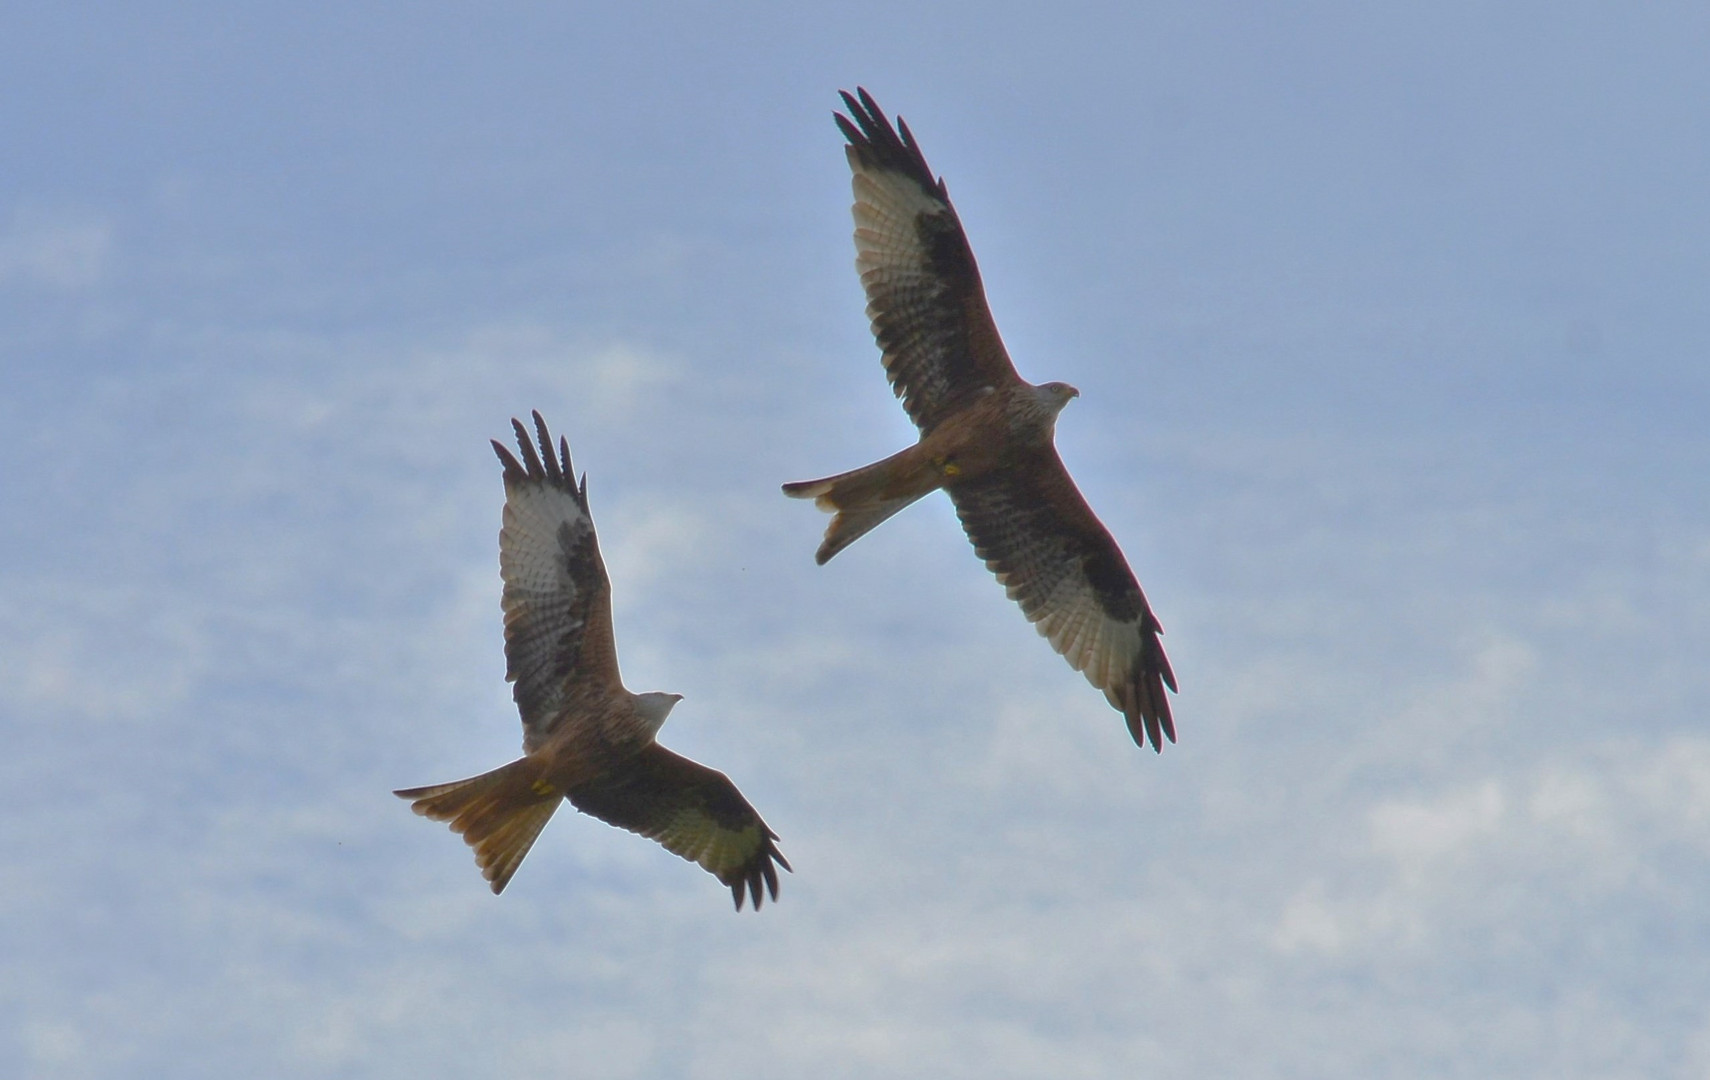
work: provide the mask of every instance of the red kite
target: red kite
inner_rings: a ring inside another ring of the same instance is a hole
[[[974,257],[942,179],[935,179],[906,123],[893,127],[864,88],[858,98],[841,93],[853,119],[835,113],[853,175],[856,263],[868,301],[867,312],[893,390],[922,434],[915,445],[872,465],[833,477],[784,485],[784,492],[835,514],[815,558],[820,565],[905,506],[939,488],[946,490],[976,551],[1043,636],[1123,714],[1134,742],[1161,750],[1162,738],[1176,739],[1166,688],[1177,690],[1156,619],[1118,546],[1077,489],[1053,446],[1056,415],[1079,391],[1062,382],[1033,385],[1018,377],[989,311]]]
[[[610,585],[589,511],[585,476],[576,484],[566,441],[560,438],[556,457],[545,422],[534,412],[538,454],[521,422],[512,420],[522,461],[496,440],[492,444],[503,466],[506,495],[500,546],[507,673],[524,726],[524,757],[489,773],[449,784],[396,791],[419,814],[449,823],[475,851],[477,862],[495,894],[502,892],[544,826],[565,798],[584,813],[659,842],[670,851],[703,867],[731,889],[739,911],[746,891],[755,911],[763,905],[762,883],[775,902],[779,891],[775,863],[789,870],[773,833],[725,775],[671,752],[654,739],[681,694],[631,693],[622,685],[613,640]]]

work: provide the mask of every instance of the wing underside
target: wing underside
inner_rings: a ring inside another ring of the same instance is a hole
[[[603,716],[599,703],[623,692],[612,637],[610,587],[587,502],[585,478],[576,484],[566,441],[560,439],[556,453],[539,412],[533,413],[538,450],[521,423],[513,420],[520,457],[495,440],[492,444],[504,468],[506,496],[500,540],[507,670],[525,730],[525,748],[532,750],[571,716]],[[590,707],[571,708],[578,701]]]
[[[1176,740],[1166,689],[1176,690],[1175,680],[1159,639],[1162,630],[1117,544],[1089,508],[1053,449],[1046,446],[1005,469],[947,488],[966,532],[976,551],[1042,635],[1124,715],[1135,743],[1161,749],[1163,739]]]
[[[654,744],[616,768],[597,783],[574,788],[568,796],[578,810],[654,840],[672,852],[703,867],[731,889],[739,911],[746,895],[757,911],[768,893],[775,902],[778,894],[777,866],[790,867],[776,846],[776,836],[726,776]]]
[[[979,389],[1019,381],[1000,339],[988,307],[974,256],[942,180],[935,180],[905,122],[894,128],[864,89],[858,97],[842,94],[853,120],[837,114],[852,172],[857,267],[868,301],[867,310],[891,385],[916,425],[927,432]]]

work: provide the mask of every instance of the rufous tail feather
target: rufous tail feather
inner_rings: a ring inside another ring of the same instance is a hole
[[[818,508],[834,514],[815,557],[817,563],[822,565],[854,541],[899,511],[942,485],[942,476],[926,462],[914,460],[918,457],[911,448],[889,458],[853,471],[818,480],[785,484],[782,489],[786,495],[796,498],[812,498]]]
[[[413,812],[449,824],[474,850],[478,865],[495,894],[501,893],[564,796],[562,791],[544,779],[542,765],[533,759],[523,758],[479,776],[446,784],[395,791],[399,797],[410,800]]]

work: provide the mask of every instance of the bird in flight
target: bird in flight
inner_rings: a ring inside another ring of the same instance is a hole
[[[835,114],[853,176],[856,264],[868,302],[867,312],[892,389],[921,432],[918,443],[874,464],[829,478],[784,485],[784,492],[834,514],[815,557],[820,565],[905,506],[942,487],[949,495],[970,542],[1040,633],[1122,713],[1135,744],[1161,750],[1162,739],[1176,740],[1166,689],[1177,686],[1159,638],[1160,626],[1118,546],[1077,489],[1053,446],[1056,415],[1079,391],[1062,381],[1033,386],[1017,375],[989,311],[976,262],[942,179],[935,179],[906,123],[891,124],[864,88],[856,96],[841,92],[850,115]]]
[[[538,453],[522,423],[512,420],[521,459],[495,439],[506,491],[500,546],[507,673],[524,727],[524,757],[492,771],[453,783],[396,791],[419,814],[448,823],[474,849],[477,862],[495,894],[502,892],[541,831],[565,797],[580,811],[651,839],[709,871],[731,890],[739,911],[746,896],[758,911],[765,892],[778,899],[777,865],[790,869],[767,825],[725,775],[665,749],[654,740],[681,694],[630,692],[622,685],[613,638],[610,585],[589,511],[585,475],[576,483],[566,440],[555,450],[542,416],[534,412]]]

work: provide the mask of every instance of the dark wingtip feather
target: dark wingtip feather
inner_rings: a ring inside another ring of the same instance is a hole
[[[879,123],[884,124],[886,120],[882,111],[870,93],[863,86],[857,86],[857,92],[858,96],[868,115]]]
[[[1134,660],[1125,711],[1130,716],[1130,729],[1137,743],[1144,745],[1139,731],[1134,730],[1133,717],[1137,715],[1144,720],[1145,734],[1153,749],[1160,754],[1164,738],[1174,744],[1177,740],[1170,703],[1165,688],[1177,693],[1177,683],[1159,638],[1164,630],[1148,610],[1142,625],[1142,644],[1139,654]]]
[[[1177,741],[1169,700],[1164,690],[1164,679],[1159,669],[1146,663],[1146,655],[1143,651],[1126,683],[1112,701],[1122,712],[1132,739],[1141,749],[1148,746],[1160,754],[1165,739],[1172,743]]]
[[[504,469],[504,475],[507,480],[522,480],[527,478],[526,470],[508,448],[495,439],[490,441]]]
[[[917,155],[921,153],[908,125],[902,117],[898,116],[896,124],[903,145]]]
[[[941,180],[935,178],[905,121],[899,115],[896,127],[892,125],[869,92],[863,87],[857,87],[858,98],[845,91],[839,92],[854,121],[834,113],[838,126],[852,148],[872,165],[908,175],[926,189],[947,198],[947,190]]]
[[[790,864],[776,847],[777,835],[762,824],[766,838],[764,844],[753,860],[737,871],[734,879],[724,881],[732,890],[736,910],[741,912],[745,899],[754,912],[760,911],[768,897],[775,903],[779,895],[780,885],[776,867],[781,865],[785,871],[793,873]]]
[[[534,410],[531,414],[533,420],[545,477],[549,482],[562,483],[564,478],[558,457],[553,451],[552,440],[546,424],[539,410]]]
[[[545,473],[544,468],[524,426],[521,421],[513,417],[511,422],[521,456],[521,461],[525,468],[526,475],[533,479],[544,479]]]
[[[1157,694],[1159,704],[1158,713],[1164,734],[1172,744],[1177,741],[1171,708],[1160,687]]]
[[[843,136],[851,147],[860,148],[865,145],[866,140],[857,127],[846,117],[842,113],[833,112],[834,120]]]
[[[1142,628],[1142,633],[1150,632],[1149,639],[1144,645],[1145,661],[1149,668],[1156,670],[1164,683],[1173,692],[1179,692],[1173,671],[1159,638],[1164,632],[1164,627],[1148,609]]]
[[[560,486],[575,496],[582,509],[587,510],[585,473],[579,486],[576,482],[567,439],[560,435],[555,453],[549,430],[540,412],[536,410],[531,412],[535,430],[532,436],[520,420],[512,418],[511,422],[520,455],[515,454],[497,440],[490,441],[504,468],[507,480],[532,480]]]

